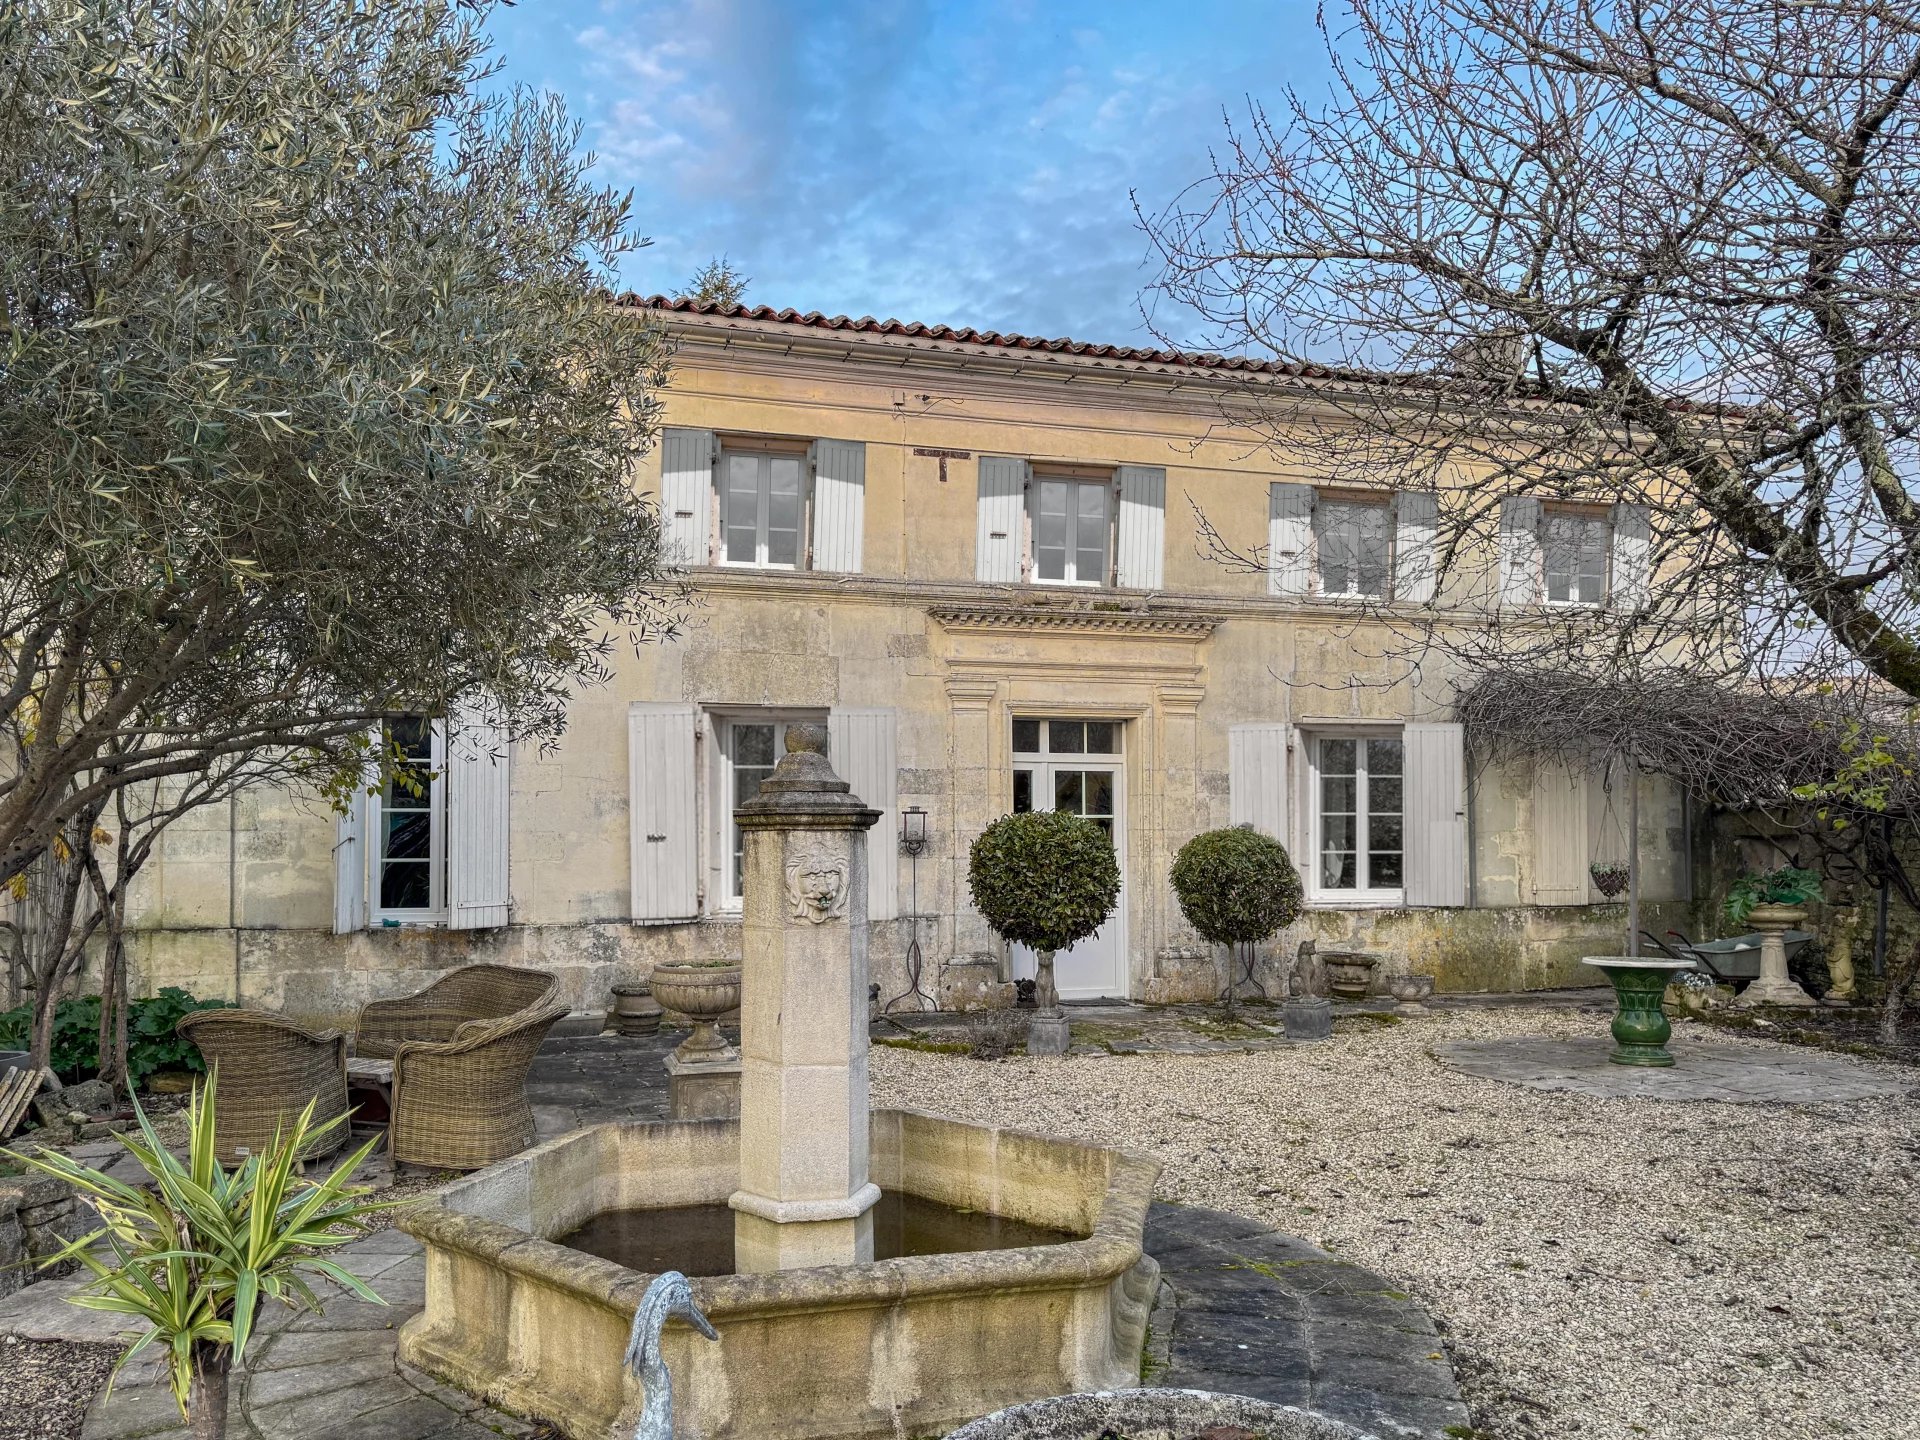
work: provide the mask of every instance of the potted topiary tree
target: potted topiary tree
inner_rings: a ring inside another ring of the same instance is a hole
[[[1030,812],[1005,816],[989,825],[971,846],[968,875],[974,904],[993,929],[1009,942],[1028,946],[1037,953],[1036,1013],[1028,1033],[1029,1054],[1064,1054],[1069,1044],[1069,1027],[1059,1005],[1053,970],[1054,954],[1097,932],[1114,909],[1120,889],[1120,876],[1112,840],[1098,824],[1067,812]]]
[[[1169,875],[1186,920],[1208,941],[1229,947],[1229,967],[1224,999],[1230,1012],[1234,1002],[1237,972],[1251,973],[1251,949],[1299,916],[1303,899],[1301,880],[1282,844],[1246,825],[1200,833],[1180,848]]]

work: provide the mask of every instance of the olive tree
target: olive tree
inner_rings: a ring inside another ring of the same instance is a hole
[[[1207,941],[1237,950],[1250,976],[1251,948],[1299,917],[1304,895],[1299,875],[1283,845],[1246,825],[1205,832],[1190,839],[1178,850],[1169,877],[1185,918]],[[1230,952],[1228,982],[1223,996],[1232,1007],[1236,985],[1233,957]]]
[[[991,823],[972,844],[969,856],[969,882],[974,904],[988,924],[1008,942],[1030,947],[1037,955],[1036,1005],[1043,1025],[1029,1039],[1029,1051],[1058,1053],[1066,1048],[1066,1026],[1059,1008],[1053,973],[1054,953],[1094,934],[1114,910],[1120,891],[1120,874],[1112,839],[1098,823],[1067,812],[1028,812],[1004,816]]]
[[[663,576],[657,516],[630,479],[654,432],[666,349],[657,330],[604,302],[617,257],[634,247],[625,198],[590,183],[576,128],[552,96],[487,92],[486,4],[444,0],[360,8],[319,0],[205,0],[189,5],[23,0],[0,8],[0,884],[21,873],[123,789],[218,771],[235,757],[283,754],[358,766],[373,722],[481,696],[506,734],[548,742],[561,731],[572,689],[601,675],[612,647],[670,631],[679,605]]]

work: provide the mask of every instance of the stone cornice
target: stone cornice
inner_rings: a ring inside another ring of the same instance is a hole
[[[1222,617],[1193,611],[1108,610],[1077,606],[1019,605],[938,605],[929,607],[928,613],[950,631],[1030,633],[1034,632],[1148,636],[1199,641],[1210,636]]]

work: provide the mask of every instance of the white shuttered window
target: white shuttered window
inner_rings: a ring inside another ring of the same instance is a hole
[[[1119,511],[1117,529],[1117,585],[1128,588],[1159,589],[1163,584],[1165,532],[1166,476],[1164,468],[1126,465],[1118,467]]]
[[[821,439],[811,448],[814,477],[812,568],[819,571],[852,574],[861,573],[864,519],[865,448],[862,443]]]
[[[838,776],[849,783],[852,794],[882,814],[868,833],[868,919],[885,920],[896,917],[898,880],[897,731],[895,710],[887,709],[835,709],[829,712],[829,760]]]
[[[1467,805],[1463,727],[1456,723],[1416,723],[1405,726],[1405,902],[1410,906],[1464,906],[1467,902]]]
[[[1499,599],[1504,606],[1536,605],[1542,598],[1541,502],[1535,497],[1510,496],[1502,499],[1499,514]]]
[[[1313,540],[1312,523],[1316,491],[1310,485],[1276,482],[1271,485],[1268,536],[1269,592],[1274,595],[1294,597],[1308,595],[1311,585]]]
[[[480,705],[467,705],[457,710],[447,741],[446,805],[448,926],[456,930],[506,926],[510,918],[509,863],[510,748],[503,727]]]
[[[639,923],[661,923],[696,918],[699,912],[698,775],[696,745],[698,715],[691,705],[635,703],[629,709],[629,776],[633,920]]]
[[[976,579],[991,583],[1019,583],[1023,578],[1025,499],[1029,467],[1025,459],[997,456],[981,456],[978,462],[978,492],[976,558]]]
[[[1421,604],[1430,603],[1435,596],[1438,540],[1438,501],[1434,492],[1407,490],[1395,494],[1395,530],[1392,597],[1398,602]]]
[[[1539,905],[1579,905],[1588,903],[1590,882],[1589,859],[1588,777],[1585,767],[1572,767],[1560,760],[1542,759],[1536,762],[1533,793],[1533,853],[1532,902]]]
[[[1284,724],[1248,724],[1229,727],[1229,788],[1230,824],[1246,824],[1292,848],[1293,843],[1287,828],[1287,753],[1288,727]]]
[[[676,565],[703,565],[709,562],[710,520],[712,504],[713,472],[718,451],[713,431],[669,426],[662,433],[661,520],[668,553]]]

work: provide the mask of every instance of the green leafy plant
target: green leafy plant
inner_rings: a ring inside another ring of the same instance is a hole
[[[75,1259],[91,1273],[91,1282],[72,1304],[141,1320],[147,1326],[115,1364],[118,1368],[153,1345],[166,1350],[172,1391],[197,1440],[219,1440],[225,1433],[228,1374],[243,1357],[264,1299],[318,1312],[321,1305],[307,1279],[316,1276],[366,1301],[385,1303],[367,1285],[324,1254],[365,1232],[365,1217],[396,1202],[368,1202],[369,1187],[350,1185],[351,1176],[382,1138],[375,1136],[322,1180],[297,1175],[298,1156],[314,1137],[346,1122],[344,1115],[315,1126],[312,1103],[268,1148],[229,1170],[219,1162],[216,1141],[217,1076],[208,1079],[189,1105],[189,1140],[185,1160],[172,1156],[138,1106],[139,1135],[119,1137],[147,1174],[146,1184],[128,1184],[55,1151],[3,1152],[23,1166],[69,1183],[100,1214],[103,1224],[41,1262],[43,1267]]]
[[[1187,841],[1176,855],[1169,877],[1186,919],[1206,940],[1225,945],[1253,944],[1265,939],[1300,916],[1303,899],[1301,880],[1285,848],[1279,842],[1247,826],[1207,831]]]
[[[990,824],[972,844],[969,859],[969,881],[975,906],[995,931],[1010,941],[1043,953],[1061,950],[1094,933],[1113,911],[1120,891],[1120,876],[1112,840],[1097,823],[1066,812],[1030,812],[1004,816]]]
[[[1733,882],[1725,906],[1725,915],[1730,924],[1737,926],[1745,924],[1752,910],[1760,905],[1798,906],[1820,898],[1822,892],[1820,876],[1815,872],[1794,866],[1782,866],[1768,873],[1744,872]]]
[[[136,1087],[149,1075],[159,1070],[180,1069],[204,1073],[205,1064],[196,1046],[175,1034],[175,1026],[182,1016],[200,1010],[226,1007],[228,1002],[216,999],[199,1000],[180,987],[164,987],[157,995],[132,1000],[128,1016],[128,1080]],[[56,1007],[50,1065],[63,1083],[73,1083],[96,1076],[101,1070],[98,1041],[101,998],[97,994],[64,998]],[[32,1022],[32,1006],[24,1005],[0,1014],[0,1049],[27,1049]]]

